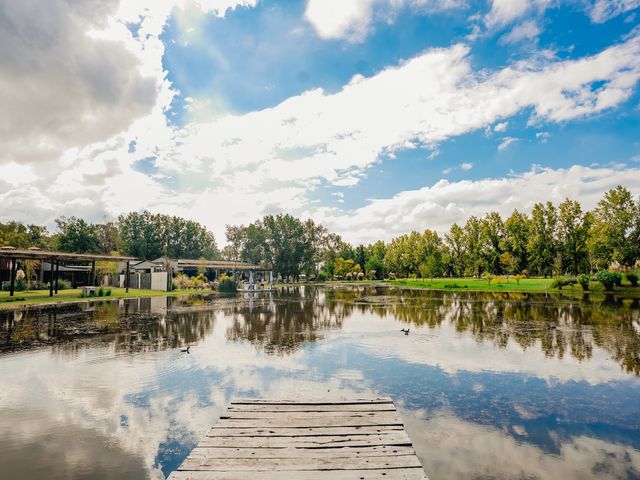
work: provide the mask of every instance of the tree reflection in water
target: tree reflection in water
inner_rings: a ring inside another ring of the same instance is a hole
[[[456,331],[469,333],[478,343],[490,342],[503,349],[513,341],[523,349],[540,348],[546,356],[561,359],[568,355],[581,361],[589,361],[595,347],[605,350],[627,372],[640,376],[640,303],[638,299],[627,299],[610,296],[603,299],[592,299],[587,296],[582,299],[537,294],[421,291],[369,286],[327,288],[288,287],[269,294],[223,298],[211,295],[180,297],[157,297],[129,300],[118,300],[15,311],[0,312],[0,348],[4,351],[56,343],[56,351],[71,353],[86,346],[107,345],[117,351],[152,351],[198,343],[213,331],[218,314],[231,317],[232,322],[225,332],[228,341],[246,341],[269,354],[284,355],[298,350],[303,343],[319,341],[329,331],[342,329],[345,321],[355,313],[394,318],[408,325],[438,328],[444,324],[454,325]]]

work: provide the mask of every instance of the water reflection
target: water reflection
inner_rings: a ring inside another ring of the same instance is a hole
[[[322,289],[293,287],[268,294],[219,298],[210,296],[117,300],[14,312],[0,312],[1,369],[3,377],[0,399],[0,473],[27,478],[145,478],[161,478],[178,465],[233,395],[326,397],[371,394],[391,395],[401,408],[418,453],[431,478],[638,478],[640,467],[640,315],[637,299],[577,299],[534,295],[425,292],[366,287]],[[193,345],[190,355],[179,350],[186,345]],[[399,330],[410,326],[408,337]]]

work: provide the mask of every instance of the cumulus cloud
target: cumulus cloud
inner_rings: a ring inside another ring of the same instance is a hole
[[[498,151],[503,151],[507,149],[511,145],[517,142],[520,139],[513,137],[505,137],[498,146]]]
[[[589,13],[591,20],[596,23],[603,23],[616,16],[634,9],[640,7],[640,0],[596,0],[590,10]]]
[[[459,44],[446,48],[429,50],[369,77],[357,76],[336,93],[313,89],[266,109],[243,114],[217,115],[179,127],[169,125],[164,113],[177,93],[163,76],[161,31],[178,0],[161,2],[129,0],[95,20],[88,41],[110,45],[131,61],[128,78],[151,83],[153,94],[140,113],[122,114],[121,132],[109,137],[110,126],[103,141],[90,143],[91,135],[69,135],[70,147],[49,156],[51,168],[39,165],[22,185],[0,181],[1,220],[14,219],[51,224],[57,214],[74,214],[98,221],[104,216],[142,208],[191,217],[207,225],[222,238],[225,224],[251,221],[262,214],[284,212],[315,217],[323,209],[309,194],[326,185],[348,187],[357,185],[375,164],[394,157],[398,151],[423,147],[437,153],[440,142],[479,129],[494,128],[500,133],[507,118],[526,110],[532,112],[529,122],[532,126],[584,117],[614,107],[630,97],[640,77],[640,37],[634,36],[595,55],[572,60],[534,59],[522,61],[495,71],[474,71],[467,46]],[[327,212],[326,219],[350,239],[363,238],[366,228],[357,220],[355,230],[341,220],[346,211]],[[199,8],[222,17],[230,4],[252,6],[253,2],[202,2]],[[377,199],[356,212],[377,228],[386,225],[387,219],[367,216],[368,208],[379,208]],[[10,172],[8,165],[20,164],[4,153],[0,157],[2,172]],[[21,144],[30,159],[44,142]],[[396,223],[411,230],[423,220],[409,211],[413,224]],[[398,229],[391,228],[374,234],[386,238]],[[148,171],[141,173],[138,160],[147,159]],[[226,205],[213,216],[212,205]],[[135,35],[124,25],[136,25]],[[447,204],[456,199],[453,190]],[[113,97],[124,103],[127,96]]]
[[[305,12],[305,19],[312,25],[319,36],[325,39],[345,39],[352,42],[359,42],[364,40],[371,30],[374,20],[378,19],[388,23],[392,22],[398,10],[406,5],[418,11],[431,12],[446,10],[465,6],[464,0],[354,0],[346,2],[341,0],[308,0]]]
[[[127,128],[133,120],[151,111],[158,87],[156,79],[143,76],[137,67],[139,63],[135,55],[128,51],[124,43],[93,38],[87,34],[88,30],[105,27],[107,16],[114,13],[118,2],[114,0],[101,2],[86,0],[71,3],[61,0],[51,0],[46,2],[27,1],[4,2],[0,22],[0,101],[3,107],[3,114],[0,118],[0,141],[3,146],[1,161],[30,162],[36,163],[54,158],[67,148],[102,140]]]
[[[524,40],[536,39],[541,32],[541,30],[535,20],[529,20],[523,22],[516,26],[507,34],[502,37],[501,40],[502,43],[515,43],[520,42]]]
[[[381,238],[386,240],[412,230],[433,229],[441,233],[446,232],[453,223],[464,223],[470,215],[482,216],[489,211],[496,211],[505,217],[515,209],[527,212],[542,198],[559,204],[566,196],[580,201],[585,209],[592,209],[600,199],[603,192],[620,184],[628,187],[637,195],[640,191],[640,168],[597,168],[574,166],[567,169],[557,169],[536,167],[524,173],[503,178],[450,182],[443,179],[431,186],[402,192],[389,198],[371,200],[366,206],[346,212],[326,207],[313,215],[334,230],[345,234],[348,240],[355,243],[373,241]]]

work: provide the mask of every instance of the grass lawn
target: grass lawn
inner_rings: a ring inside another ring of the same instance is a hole
[[[476,291],[499,292],[563,292],[583,295],[583,289],[578,285],[566,286],[561,289],[552,288],[553,278],[529,278],[523,279],[518,283],[513,279],[495,278],[489,283],[488,279],[465,278],[434,278],[433,280],[427,279],[403,279],[388,281],[391,285],[424,289],[458,291],[466,291],[471,290]],[[615,293],[633,296],[640,296],[640,287],[633,288],[625,279],[620,287],[615,287]],[[590,285],[590,292],[600,294],[605,293],[601,283],[592,281]]]
[[[27,305],[54,303],[64,303],[88,300],[81,297],[81,289],[68,289],[66,290],[59,290],[58,294],[50,298],[48,290],[41,290],[25,292],[23,291],[14,293],[14,297],[9,297],[9,292],[0,291],[0,309],[9,309]],[[195,290],[177,290],[170,292],[130,289],[128,294],[123,288],[108,287],[112,295],[103,297],[96,297],[97,299],[124,298],[132,298],[158,296],[171,296],[187,294],[208,293],[212,293],[211,291]]]

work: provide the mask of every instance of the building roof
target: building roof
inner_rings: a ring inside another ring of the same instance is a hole
[[[155,263],[162,263],[171,262],[175,266],[177,261],[177,268],[197,268],[204,265],[204,267],[210,269],[243,270],[271,270],[270,268],[251,263],[220,260],[188,259],[173,259],[161,257],[152,261]]]
[[[41,260],[49,260],[53,259],[57,260],[68,261],[88,262],[97,261],[112,261],[116,262],[125,261],[133,261],[137,259],[133,257],[88,254],[44,250],[32,248],[30,249],[18,249],[11,247],[0,247],[0,258],[30,259]]]

